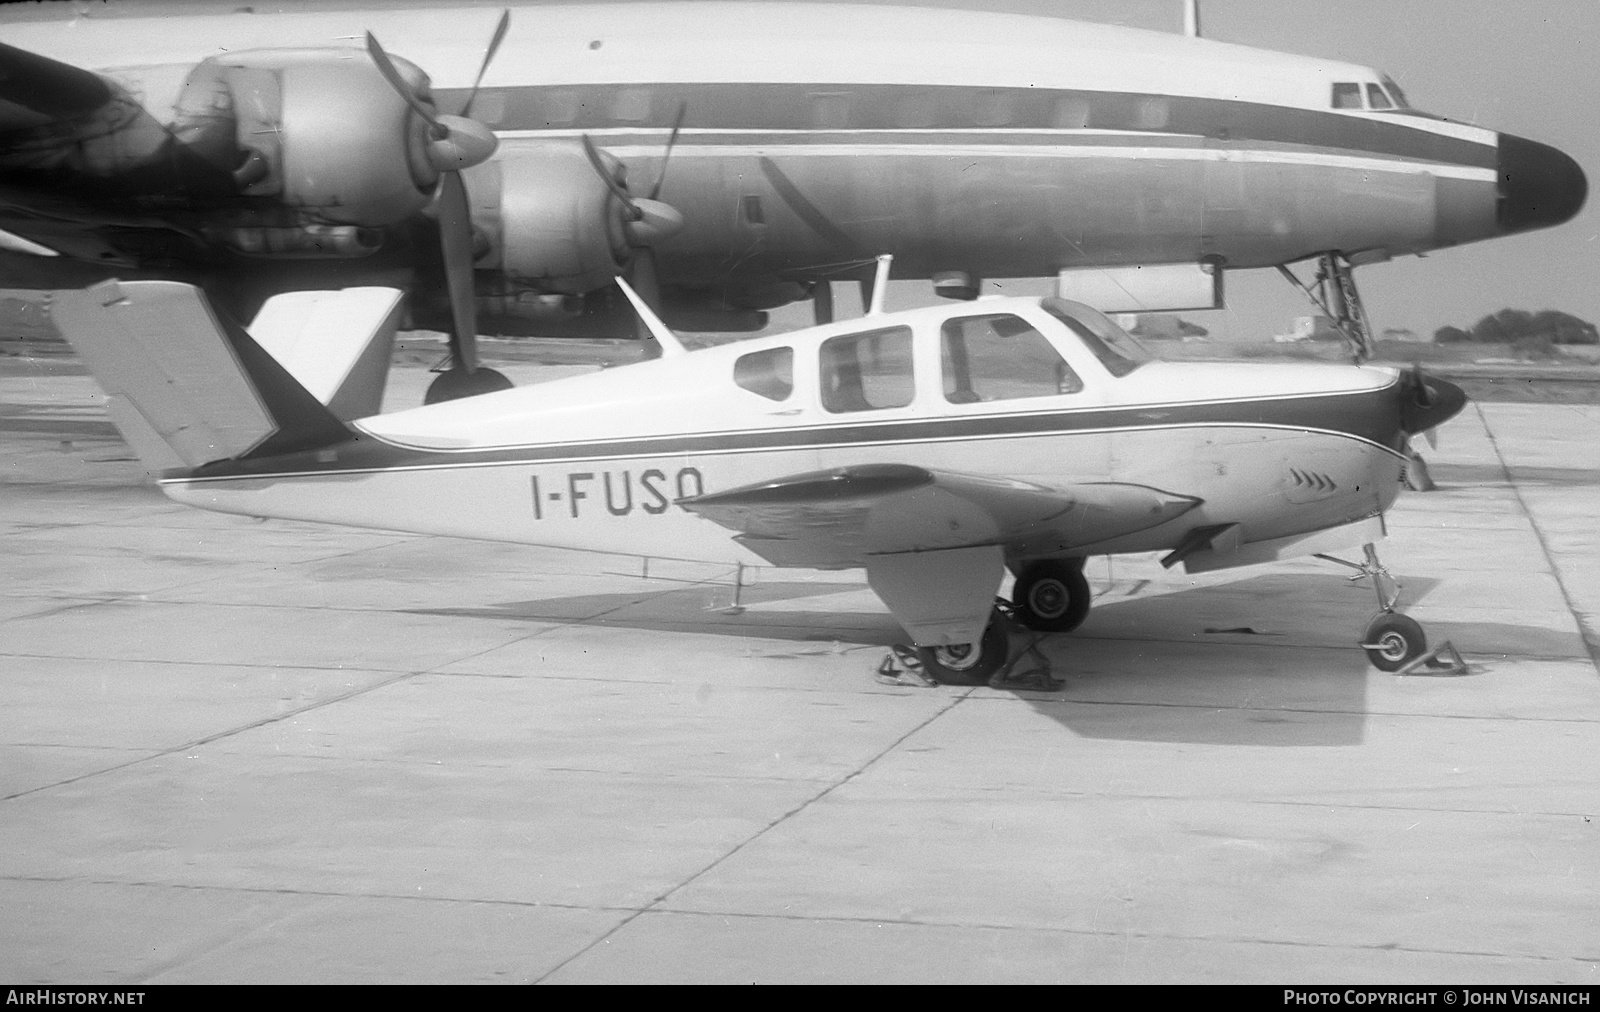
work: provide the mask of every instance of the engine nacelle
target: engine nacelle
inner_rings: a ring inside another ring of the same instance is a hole
[[[603,287],[623,270],[631,255],[625,210],[588,161],[581,145],[575,141],[549,141],[521,148],[468,176],[477,221],[497,240],[498,262],[480,261],[480,266],[498,266],[514,284],[530,286],[542,291],[579,294]]]
[[[240,194],[275,198],[291,208],[327,222],[374,227],[397,223],[427,206],[438,174],[426,157],[427,126],[385,80],[365,51],[358,49],[250,50],[207,59],[190,73],[179,99],[173,130],[179,142],[205,161],[231,172]],[[397,58],[394,62],[417,94],[427,102],[428,80],[417,67]]]

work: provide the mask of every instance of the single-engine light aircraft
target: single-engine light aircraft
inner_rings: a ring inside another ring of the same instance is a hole
[[[1185,36],[1044,17],[880,6],[746,2],[516,7],[417,7],[123,17],[71,5],[72,22],[17,9],[0,14],[0,283],[17,288],[71,288],[113,276],[190,279],[241,320],[277,291],[374,285],[410,287],[417,325],[452,331],[455,369],[440,380],[439,399],[504,384],[477,364],[472,345],[479,320],[502,333],[631,333],[634,316],[609,283],[623,273],[670,324],[692,330],[757,331],[769,308],[810,297],[821,323],[833,319],[831,280],[871,285],[873,256],[893,253],[898,278],[931,279],[938,293],[969,299],[985,278],[1064,275],[1061,288],[1106,311],[1211,308],[1221,305],[1223,272],[1325,258],[1345,267],[1567,222],[1585,203],[1587,179],[1570,156],[1538,142],[1424,114],[1379,70]],[[1078,286],[1131,296],[1116,308]]]
[[[1451,418],[1465,402],[1461,389],[1413,370],[1344,364],[1160,362],[1095,308],[1055,297],[966,300],[689,351],[621,279],[618,283],[663,347],[663,357],[532,386],[378,415],[398,292],[373,289],[276,297],[247,331],[214,312],[199,289],[170,281],[107,282],[59,297],[55,319],[108,394],[110,415],[170,498],[229,513],[676,559],[822,569],[860,569],[938,678],[985,679],[1006,661],[1007,637],[990,614],[1006,568],[1015,572],[1014,610],[1034,630],[1070,631],[1091,607],[1082,561],[1091,555],[1165,551],[1164,562],[1202,571],[1365,545],[1363,568],[1379,587],[1380,613],[1360,640],[1377,666],[1393,671],[1424,653],[1423,630],[1398,613],[1373,547],[1401,485],[1406,438]]]

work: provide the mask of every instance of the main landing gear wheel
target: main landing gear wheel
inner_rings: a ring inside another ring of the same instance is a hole
[[[965,644],[931,647],[919,647],[917,652],[928,674],[940,682],[952,684],[985,685],[989,679],[1006,661],[1009,648],[1009,640],[1002,623],[992,617],[978,644]]]
[[[1077,628],[1087,618],[1092,602],[1092,595],[1084,573],[1082,559],[1052,559],[1032,562],[1019,573],[1012,594],[1012,601],[1018,620],[1030,629],[1042,632],[1069,632]]]
[[[514,385],[509,379],[496,370],[480,366],[470,373],[460,368],[453,368],[439,373],[436,378],[429,386],[424,398],[424,404],[429,405],[451,400],[509,389]]]
[[[1427,643],[1425,634],[1419,623],[1405,615],[1392,612],[1384,612],[1375,617],[1365,631],[1362,646],[1374,667],[1385,672],[1397,672],[1427,651]]]

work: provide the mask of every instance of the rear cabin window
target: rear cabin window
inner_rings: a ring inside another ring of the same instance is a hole
[[[791,347],[781,347],[750,353],[739,357],[734,363],[734,380],[739,387],[774,401],[785,401],[794,390],[793,375],[794,352]]]
[[[846,335],[826,340],[820,347],[821,401],[827,412],[839,413],[900,407],[911,404],[915,391],[912,356],[912,331],[905,326],[864,333]]]
[[[1337,82],[1332,85],[1332,107],[1336,109],[1363,109],[1363,104],[1360,84],[1352,82]]]
[[[1048,340],[1024,319],[1009,313],[956,318],[946,321],[941,330],[941,350],[944,396],[950,403],[961,404],[1057,395],[1082,390],[1081,379],[1071,370]]]

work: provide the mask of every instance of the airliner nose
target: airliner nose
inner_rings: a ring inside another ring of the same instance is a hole
[[[1587,182],[1584,172],[1575,160],[1556,148],[1509,134],[1499,134],[1498,139],[1498,162],[1499,196],[1496,213],[1497,223],[1502,233],[1513,233],[1556,225],[1572,219],[1584,205],[1587,194]]]

